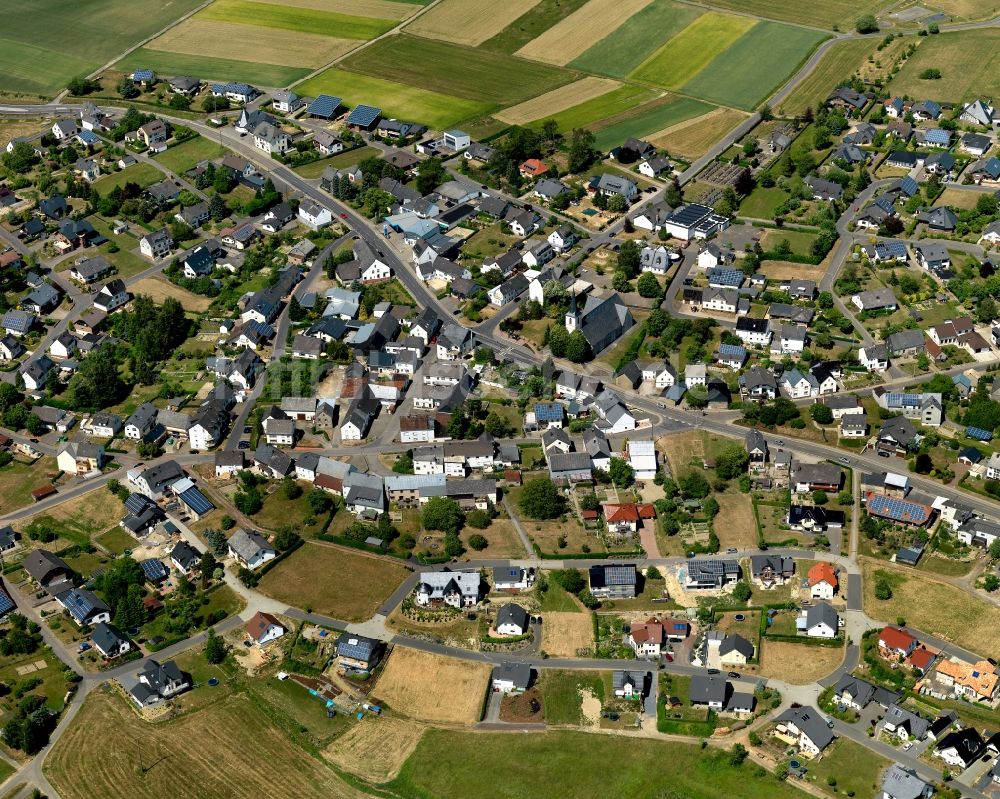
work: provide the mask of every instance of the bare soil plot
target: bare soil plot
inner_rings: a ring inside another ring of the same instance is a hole
[[[304,32],[285,31],[266,27],[198,18],[190,18],[172,28],[145,46],[150,49],[192,55],[202,55],[208,52],[219,58],[245,59],[251,51],[255,58],[265,63],[296,67],[318,67],[328,63],[358,46],[358,40],[342,39]]]
[[[794,643],[769,641],[765,638],[762,645],[761,660],[758,672],[764,677],[780,679],[793,684],[806,684],[811,683],[831,673],[841,664],[844,654],[843,648],[814,646]]]
[[[260,580],[260,591],[293,607],[310,608],[315,612],[347,621],[362,621],[371,617],[406,577],[409,571],[403,566],[387,560],[345,550],[340,548],[308,542]]]
[[[393,0],[282,0],[282,5],[351,15],[355,16],[402,20],[416,13],[422,5],[409,2],[393,2]],[[265,3],[270,0],[260,0]]]
[[[158,277],[152,277],[143,279],[129,287],[134,295],[144,294],[148,296],[156,303],[161,304],[168,298],[173,298],[178,300],[186,311],[199,313],[208,309],[211,303],[211,298],[194,293]]]
[[[534,98],[495,113],[494,117],[510,124],[523,125],[534,120],[551,117],[560,112],[617,89],[621,84],[617,81],[607,78],[590,76],[558,88]]]
[[[376,783],[388,782],[396,777],[405,762],[416,748],[425,730],[424,726],[408,720],[383,715],[376,722],[356,724],[323,751],[323,756],[337,767]],[[378,757],[371,757],[374,752],[378,753]]]
[[[539,3],[539,0],[508,0],[498,6],[493,0],[443,0],[406,27],[408,32],[429,38],[440,39],[473,46],[478,46],[500,32]]]
[[[726,108],[719,108],[710,113],[678,123],[650,136],[648,140],[658,148],[666,149],[670,153],[693,159],[702,155],[726,133],[745,119],[747,115],[734,109]]]
[[[564,612],[545,612],[543,616],[541,649],[552,657],[578,657],[578,650],[592,648],[594,643],[593,622],[590,613]]]
[[[538,686],[534,685],[522,694],[508,694],[503,696],[500,711],[500,719],[505,722],[518,723],[538,723],[544,721],[544,695]],[[533,703],[537,703],[537,711],[533,708]]]
[[[166,795],[180,799],[236,799],[247,796],[295,796],[304,799],[357,799],[368,795],[357,791],[289,740],[285,733],[245,696],[232,696],[174,719],[151,724],[140,719],[123,698],[106,689],[90,695],[76,718],[48,756],[44,771],[63,797],[78,799],[159,799]],[[269,768],[249,768],[248,752]]]
[[[718,502],[720,510],[714,521],[714,527],[722,548],[755,549],[757,545],[756,525],[754,519],[750,494],[736,493],[712,494]]]
[[[451,658],[396,645],[371,694],[392,709],[402,714],[429,722],[471,724],[479,721],[491,668],[486,664]]]
[[[954,17],[971,20],[982,19],[995,15],[998,8],[993,0],[936,0],[929,5],[940,10]]]
[[[526,553],[510,519],[501,517],[494,519],[486,529],[480,530],[466,526],[462,531],[460,536],[467,550],[466,557],[472,557],[483,560],[502,558],[524,557]],[[475,534],[481,534],[488,541],[488,546],[484,549],[477,552],[469,546],[469,538]]]
[[[813,265],[782,261],[765,261],[760,268],[760,272],[770,279],[781,279],[794,278],[811,279],[819,281],[825,273],[826,269],[823,265]]]
[[[518,50],[516,54],[524,57],[559,65],[566,65],[622,25],[634,14],[649,4],[652,0],[590,0],[585,5]]]

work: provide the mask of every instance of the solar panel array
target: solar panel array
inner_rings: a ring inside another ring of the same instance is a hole
[[[215,507],[197,488],[190,488],[180,494],[180,499],[194,512],[199,515],[207,513]]]
[[[885,396],[886,405],[889,407],[918,406],[920,403],[920,395],[908,393],[887,393]]]
[[[356,125],[362,127],[368,127],[374,123],[377,118],[381,115],[381,108],[361,104],[356,106],[349,114],[346,121],[348,125]]]
[[[3,616],[17,608],[16,606],[8,594],[4,591],[0,590],[0,616]]]
[[[342,98],[324,94],[320,94],[308,107],[307,112],[309,115],[329,119],[333,117],[342,103]]]
[[[719,350],[720,354],[727,356],[746,356],[746,349],[740,345],[728,344],[720,344]]]
[[[992,440],[992,432],[978,427],[971,426],[967,428],[966,433],[967,437],[977,440],[986,441]]]
[[[631,585],[636,583],[636,574],[634,565],[626,566],[604,566],[605,585]]]
[[[745,276],[741,270],[731,269],[712,269],[709,274],[709,279],[710,283],[737,287],[743,284]]]
[[[147,579],[152,582],[156,582],[165,578],[169,573],[165,565],[159,559],[148,559],[140,562],[140,565]]]
[[[893,497],[879,495],[869,496],[867,504],[868,510],[878,515],[898,521],[910,523],[925,523],[930,515],[926,506]]]

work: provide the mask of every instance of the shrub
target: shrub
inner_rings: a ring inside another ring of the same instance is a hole
[[[488,540],[482,535],[477,533],[469,537],[469,546],[476,551],[483,551],[488,545]]]

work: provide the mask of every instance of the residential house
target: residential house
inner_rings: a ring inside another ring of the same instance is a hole
[[[268,613],[259,611],[246,623],[246,630],[249,641],[259,647],[264,647],[269,643],[283,636],[287,630],[276,617]]]
[[[816,757],[833,741],[834,735],[824,719],[814,708],[804,706],[797,708],[791,708],[778,715],[775,719],[776,723],[775,734],[780,740],[798,747],[800,754],[809,757]]]
[[[252,570],[275,558],[278,554],[274,547],[261,535],[255,531],[238,528],[227,541],[229,556],[242,566]]]
[[[634,564],[597,564],[589,567],[589,577],[590,589],[595,597],[603,599],[628,599],[636,597],[636,568]]]
[[[343,632],[336,641],[336,652],[338,665],[348,671],[352,672],[369,673],[378,665],[385,647],[381,641],[353,633]]]
[[[810,591],[810,596],[815,599],[832,600],[838,589],[839,581],[836,569],[831,563],[824,561],[818,561],[807,571],[807,580]]]
[[[481,595],[481,579],[478,571],[452,571],[445,569],[441,571],[421,573],[420,580],[415,589],[415,602],[421,606],[429,606],[446,605],[457,608],[472,607],[479,602]]]

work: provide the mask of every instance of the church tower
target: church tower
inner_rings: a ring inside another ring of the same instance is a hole
[[[580,318],[577,305],[575,292],[571,294],[571,300],[569,309],[565,317],[565,327],[570,334],[580,327]]]

